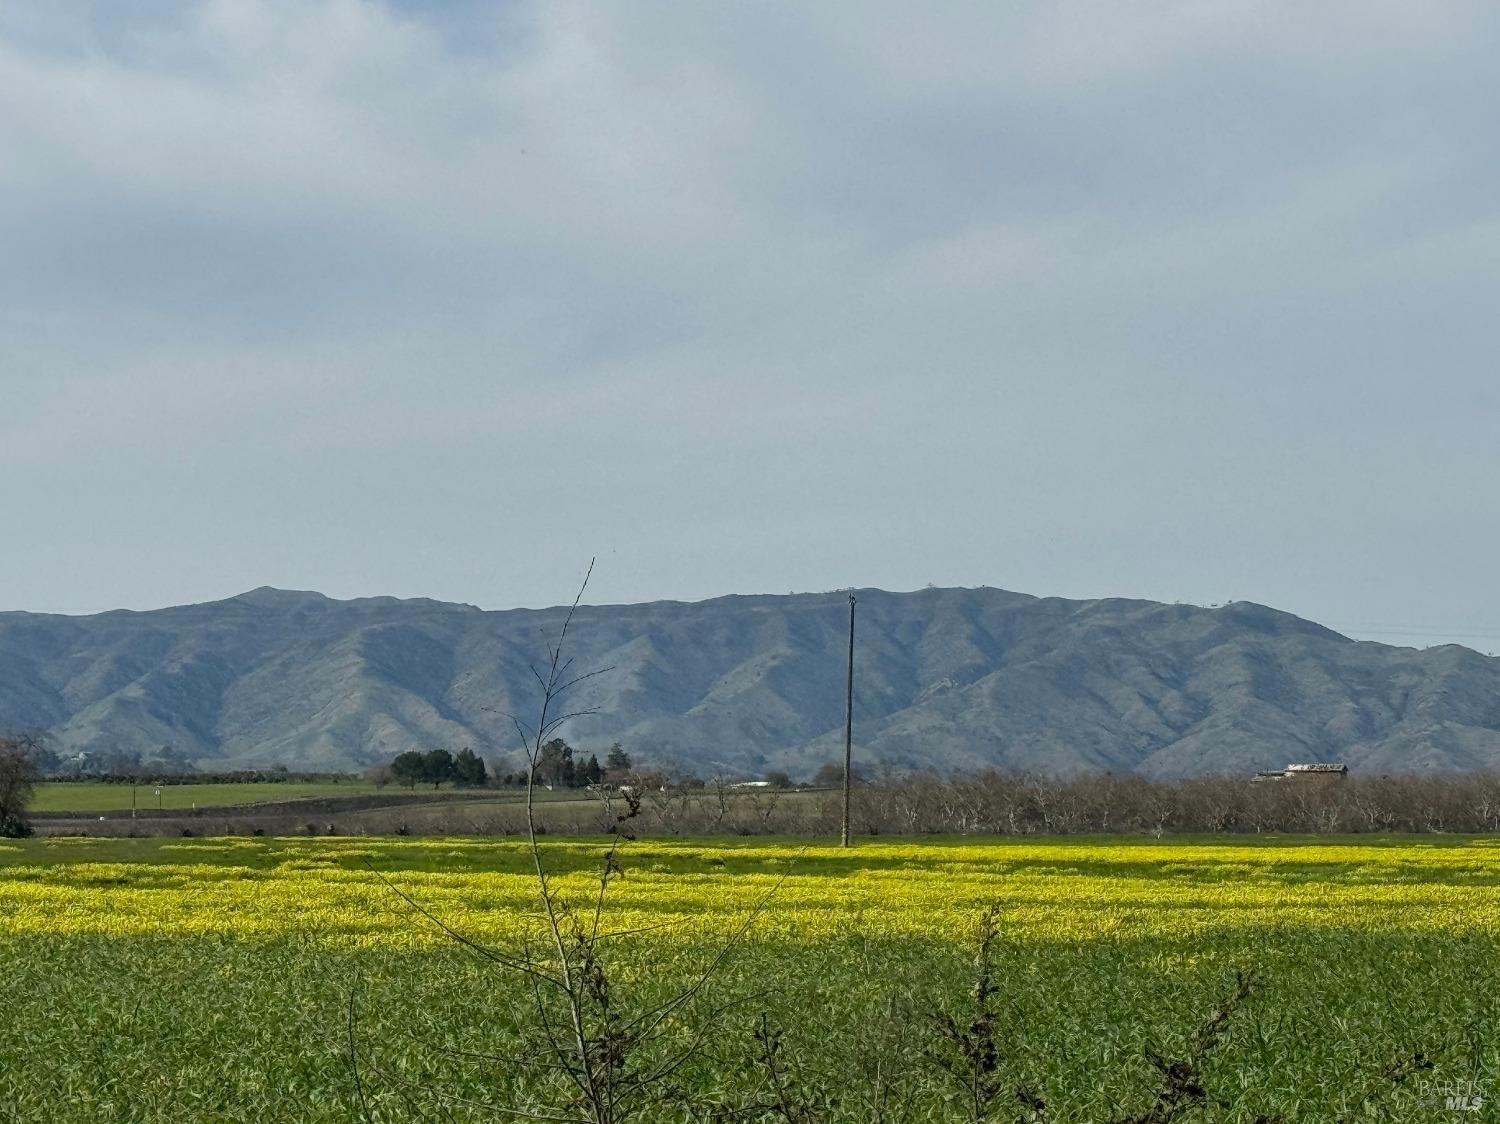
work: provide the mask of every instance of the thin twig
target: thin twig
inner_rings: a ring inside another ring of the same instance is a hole
[[[360,1072],[356,1038],[356,994],[359,983],[359,977],[357,972],[349,993],[347,1013],[347,1033],[350,1065],[355,1084],[361,1116],[367,1123],[372,1120]]]
[[[489,960],[516,971],[537,975],[554,986],[560,986],[560,981],[549,974],[533,967],[530,963],[514,960],[468,937],[449,925],[394,883],[365,859],[365,866],[411,908],[422,915],[451,938]]]

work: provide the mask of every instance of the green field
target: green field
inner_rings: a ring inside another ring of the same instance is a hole
[[[381,789],[368,782],[353,778],[337,782],[269,782],[154,785],[146,784],[135,786],[134,800],[139,809],[185,810],[194,808],[233,807],[316,798],[356,797],[373,795],[430,797],[441,801],[460,794],[467,800],[512,804],[524,798],[524,788],[469,789],[387,786]],[[93,813],[129,810],[132,806],[132,785],[81,780],[80,782],[41,782],[30,805],[32,811]],[[566,802],[588,800],[590,794],[579,789],[537,790],[536,802]]]
[[[377,789],[372,783],[352,778],[337,782],[314,782],[142,785],[135,786],[134,800],[141,809],[189,809],[193,807],[230,806],[308,798],[366,795],[381,791],[391,793],[408,791],[397,788]],[[45,782],[37,786],[31,809],[41,812],[99,812],[129,809],[132,805],[132,785],[80,780],[76,782]]]
[[[1147,1051],[1188,1058],[1196,1031],[1234,985],[1235,969],[1253,970],[1261,980],[1200,1064],[1206,1102],[1174,1120],[1492,1120],[1500,1083],[1500,851],[1495,840],[1256,840],[1055,840],[863,842],[852,851],[766,840],[644,841],[630,844],[603,918],[607,931],[669,924],[607,943],[616,1007],[638,1011],[694,976],[771,889],[771,903],[678,1026],[679,1043],[707,1027],[706,1050],[672,1076],[676,1109],[655,1108],[641,1120],[709,1120],[708,1101],[748,1110],[734,1119],[773,1120],[754,1036],[762,1015],[782,1034],[779,1059],[817,1121],[965,1120],[962,1091],[930,1062],[941,1046],[940,1012],[962,1016],[972,989],[975,920],[990,902],[1003,907],[995,963],[1002,1048],[995,1077],[1042,1099],[1048,1121],[1123,1121],[1151,1110],[1162,1080]],[[381,875],[468,936],[511,951],[536,932],[534,884],[518,842],[454,839],[51,839],[0,845],[0,1121],[331,1121],[359,1119],[347,1048],[349,995],[358,997],[355,1031],[374,1120],[500,1120],[565,1104],[555,1078],[529,1062],[537,1042],[529,992],[509,971],[460,948],[402,902]],[[586,906],[602,844],[587,840],[545,843],[564,893]],[[1482,1111],[1449,1116],[1440,1099],[1455,1088],[1488,1098]],[[996,1120],[1026,1118],[1008,1097]]]

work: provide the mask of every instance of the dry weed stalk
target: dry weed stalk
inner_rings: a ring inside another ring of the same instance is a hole
[[[1390,1118],[1383,1103],[1384,1098],[1397,1090],[1417,1074],[1434,1069],[1435,1061],[1423,1051],[1418,1050],[1408,1053],[1394,1055],[1384,1064],[1379,1072],[1364,1087],[1346,1113],[1338,1118],[1335,1124],[1350,1124],[1368,1109],[1379,1109],[1382,1118]]]
[[[542,923],[541,942],[523,941],[517,953],[499,951],[460,933],[376,871],[388,888],[460,946],[503,969],[520,975],[529,986],[534,1039],[526,1053],[509,1055],[431,1047],[448,1058],[528,1069],[562,1082],[562,1103],[527,1109],[474,1102],[438,1089],[428,1089],[364,1063],[396,1086],[404,1098],[414,1092],[435,1098],[442,1109],[455,1104],[489,1111],[501,1117],[579,1124],[619,1124],[644,1118],[668,1102],[681,1105],[681,1094],[672,1078],[701,1052],[708,1034],[728,1009],[724,1004],[707,1008],[698,1029],[676,1042],[684,1015],[704,998],[712,980],[786,878],[779,879],[691,981],[658,1002],[636,1008],[611,977],[604,953],[605,941],[662,927],[610,931],[604,927],[605,903],[611,882],[623,873],[618,854],[629,821],[641,812],[641,800],[633,793],[622,793],[623,811],[610,810],[613,839],[602,860],[596,890],[584,908],[578,908],[558,893],[545,859],[534,799],[545,743],[568,720],[594,713],[594,708],[565,709],[561,701],[571,689],[611,669],[573,673],[574,658],[565,656],[565,643],[594,566],[592,561],[555,641],[549,644],[545,671],[530,668],[541,690],[540,710],[534,725],[509,715],[525,747],[528,765],[525,810],[526,837],[537,885]],[[351,994],[348,1017],[349,1059],[364,1120],[372,1120],[358,1046],[356,1008]]]
[[[962,1088],[966,1111],[974,1124],[981,1124],[1007,1105],[1020,1107],[1020,1122],[1045,1120],[1046,1104],[1036,1092],[1024,1084],[1012,1084],[1003,1064],[1008,1060],[1002,1041],[1001,1016],[999,1009],[1000,989],[995,981],[994,950],[999,937],[1000,906],[996,903],[985,910],[979,923],[974,964],[975,979],[970,1010],[960,1017],[944,1013],[937,1018],[939,1044],[928,1054],[930,1062]]]
[[[1142,1113],[1123,1118],[1116,1124],[1171,1124],[1192,1109],[1204,1105],[1210,1098],[1202,1083],[1201,1072],[1203,1064],[1220,1042],[1234,1013],[1244,1004],[1259,983],[1253,973],[1236,971],[1236,987],[1209,1015],[1197,1029],[1190,1054],[1185,1059],[1170,1059],[1150,1048],[1145,1054],[1162,1080],[1151,1106]]]

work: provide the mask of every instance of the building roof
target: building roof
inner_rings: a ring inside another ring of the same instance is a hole
[[[1297,763],[1287,765],[1285,772],[1290,773],[1348,773],[1348,765],[1340,763]]]

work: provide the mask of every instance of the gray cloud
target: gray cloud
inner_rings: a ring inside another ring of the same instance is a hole
[[[1453,636],[1500,650],[1500,614],[1479,577],[1499,545],[1492,357],[1497,254],[1495,82],[1487,53],[1500,19],[1488,5],[1194,3],[1141,8],[1074,5],[451,5],[218,1],[127,14],[117,5],[62,4],[0,18],[0,505],[24,544],[0,566],[5,606],[83,608],[207,599],[266,582],[347,595],[390,591],[502,605],[559,601],[589,554],[602,554],[597,596],[616,600],[860,584],[987,583],[1042,593],[1265,600],[1365,634],[1420,641]]]

